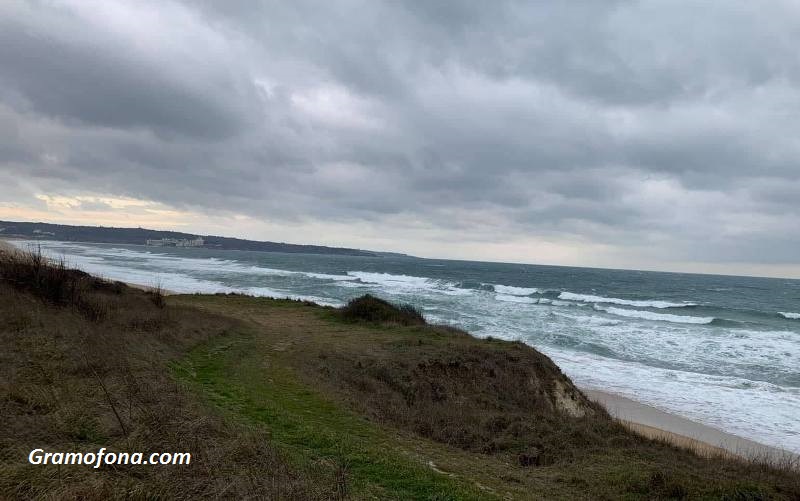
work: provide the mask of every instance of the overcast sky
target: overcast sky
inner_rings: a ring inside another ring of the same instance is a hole
[[[261,239],[361,247],[434,257],[800,277],[800,3],[793,1],[554,1],[548,2],[332,1],[29,1],[0,1],[0,219],[167,228]]]

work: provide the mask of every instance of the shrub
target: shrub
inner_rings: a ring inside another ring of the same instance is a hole
[[[348,320],[355,321],[365,321],[377,323],[395,323],[403,325],[424,325],[426,322],[422,314],[412,306],[407,304],[403,305],[394,305],[382,299],[381,299],[368,294],[352,300],[340,310],[342,317]]]
[[[125,286],[120,282],[109,282],[90,275],[82,271],[68,268],[63,259],[53,260],[43,256],[40,249],[23,252],[0,252],[0,281],[7,283],[16,290],[27,292],[47,303],[58,306],[72,308],[90,320],[96,322],[104,320],[108,315],[111,305],[108,300],[109,294],[120,296]]]
[[[0,258],[0,278],[19,290],[26,290],[46,301],[58,305],[66,305],[75,303],[81,295],[81,280],[86,275],[81,272],[68,269],[63,260],[51,261],[42,255],[39,249],[35,251],[3,254]]]
[[[156,307],[163,309],[166,305],[165,293],[161,285],[159,283],[154,287],[148,291],[151,300]]]

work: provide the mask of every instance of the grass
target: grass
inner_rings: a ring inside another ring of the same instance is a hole
[[[330,499],[336,497],[335,472],[331,469],[311,469],[291,463],[271,445],[268,430],[226,421],[178,384],[168,367],[199,343],[221,336],[240,327],[240,321],[176,305],[156,306],[148,293],[94,278],[52,262],[30,263],[30,255],[0,254],[0,412],[0,499],[183,499],[216,498]],[[51,452],[96,452],[101,446],[117,452],[190,452],[193,458],[190,466],[162,467],[130,466],[92,468],[81,466],[36,466],[27,463],[28,452],[39,447]],[[104,315],[86,315],[85,304],[104,304]],[[75,291],[66,296],[52,293],[57,290]]]
[[[298,380],[292,370],[282,365],[280,359],[259,348],[253,335],[239,334],[210,343],[195,350],[186,361],[176,367],[177,372],[229,415],[249,423],[261,424],[269,429],[272,442],[299,464],[330,464],[338,474],[338,492],[358,498],[401,499],[479,499],[488,497],[474,488],[460,484],[445,475],[438,474],[422,463],[410,459],[390,436],[375,425],[353,413],[345,410]]]
[[[165,296],[98,279],[50,261],[34,262],[32,255],[0,255],[0,413],[0,497],[19,499],[195,499],[207,498],[296,499],[797,499],[800,495],[799,474],[791,469],[719,458],[710,459],[629,433],[584,397],[547,357],[522,344],[476,339],[452,328],[430,326],[406,308],[397,308],[376,298],[366,298],[347,312],[301,302],[230,295]],[[126,467],[36,466],[26,463],[27,454],[35,447],[53,451],[95,451],[102,446],[114,451],[192,452],[192,465],[177,467]],[[101,313],[92,313],[86,306],[93,303]]]
[[[233,296],[184,296],[179,300],[209,311],[223,311],[252,321],[257,340],[229,358],[229,368],[240,375],[228,380],[228,387],[248,388],[270,380],[269,371],[246,374],[241,367],[279,367],[333,406],[363,416],[389,438],[380,449],[394,449],[469,485],[478,486],[482,495],[519,499],[793,499],[800,495],[797,472],[724,458],[707,459],[668,444],[635,435],[576,394],[575,405],[585,413],[571,415],[559,406],[554,389],[560,385],[562,398],[576,390],[547,357],[520,343],[476,339],[453,329],[427,325],[404,326],[392,321],[382,324],[342,319],[340,311],[292,302]],[[267,389],[251,389],[253,395],[263,394]],[[311,398],[294,395],[289,400]],[[217,378],[218,388],[227,386]]]

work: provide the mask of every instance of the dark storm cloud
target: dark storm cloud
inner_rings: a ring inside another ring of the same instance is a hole
[[[792,135],[800,126],[800,10],[794,3],[616,1],[612,2],[211,2],[8,2],[0,6],[0,168],[47,190],[81,190],[152,199],[180,207],[239,213],[276,220],[363,221],[378,223],[399,215],[437,228],[471,228],[499,241],[511,235],[572,239],[630,247],[660,259],[796,263],[795,221],[800,215],[800,146]]]
[[[175,133],[200,136],[209,139],[233,135],[249,121],[247,101],[257,99],[250,82],[225,75],[226,68],[204,68],[203,64],[219,62],[185,57],[172,61],[160,59],[161,54],[149,54],[137,45],[143,41],[126,39],[105,26],[87,26],[84,19],[57,4],[35,2],[28,6],[16,5],[12,1],[0,22],[0,59],[3,69],[0,80],[5,88],[17,93],[32,110],[45,116],[57,118],[76,125],[93,125],[120,128],[143,127],[162,133]]]

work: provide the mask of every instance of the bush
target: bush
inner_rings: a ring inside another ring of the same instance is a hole
[[[149,291],[148,293],[154,305],[160,309],[162,309],[166,306],[166,302],[164,290],[160,284],[158,284]]]
[[[3,254],[0,260],[0,278],[19,290],[25,290],[52,304],[61,305],[67,305],[77,302],[81,294],[81,272],[68,269],[63,260],[50,261],[41,254],[40,250],[21,253],[13,253]]]
[[[24,252],[0,252],[0,281],[7,283],[16,290],[27,292],[47,303],[58,306],[72,308],[92,321],[99,322],[108,316],[110,305],[107,299],[108,294],[119,296],[126,287],[120,282],[110,282],[90,275],[82,271],[68,268],[63,259],[53,260],[43,256],[40,249]]]
[[[342,317],[348,320],[355,321],[365,321],[377,323],[395,323],[403,325],[424,325],[426,322],[422,314],[412,306],[407,304],[398,306],[368,294],[352,300],[340,310]]]

